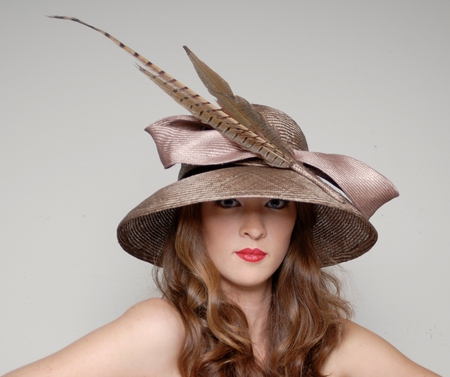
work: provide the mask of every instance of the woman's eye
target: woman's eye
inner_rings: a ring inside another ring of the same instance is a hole
[[[266,204],[267,207],[275,209],[282,209],[286,207],[288,205],[289,201],[280,199],[270,199]]]
[[[219,200],[216,202],[220,207],[225,208],[230,208],[239,206],[241,204],[235,199],[225,199],[223,200]]]

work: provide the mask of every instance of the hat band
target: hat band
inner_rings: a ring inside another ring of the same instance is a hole
[[[254,158],[259,156],[242,149],[224,137],[216,130],[202,126],[197,119],[190,116],[172,116],[161,119],[146,128],[153,138],[157,147],[159,156],[166,169],[177,163],[203,166],[224,164]],[[398,192],[394,185],[384,176],[360,161],[344,155],[328,154],[298,150],[293,150],[295,158],[298,162],[319,170],[319,176],[326,179],[341,190],[366,219],[370,218],[381,205],[398,196]]]

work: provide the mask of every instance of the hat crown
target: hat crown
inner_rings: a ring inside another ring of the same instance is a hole
[[[253,108],[263,115],[271,126],[278,131],[284,144],[294,149],[308,151],[308,145],[305,137],[299,125],[287,114],[279,110],[264,105],[252,104]]]
[[[290,149],[308,151],[308,145],[305,137],[299,125],[289,116],[285,113],[281,111],[265,105],[252,104],[253,109],[259,112],[267,121],[272,128],[277,131],[283,143]],[[204,166],[199,166],[183,163],[181,166],[178,177],[179,180],[185,178],[194,174],[198,174],[207,171],[218,168],[219,167],[214,165]],[[246,165],[251,164],[262,164],[262,160],[253,160],[255,161],[245,163]]]

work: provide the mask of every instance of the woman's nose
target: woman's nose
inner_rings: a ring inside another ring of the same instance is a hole
[[[245,237],[249,237],[253,239],[258,239],[262,238],[266,236],[266,228],[261,214],[256,211],[253,211],[243,214],[242,221],[240,229],[241,236]]]

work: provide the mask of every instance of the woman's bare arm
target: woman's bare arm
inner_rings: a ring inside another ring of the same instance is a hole
[[[85,336],[67,347],[52,355],[9,373],[3,377],[66,377],[93,376],[98,377],[141,376],[170,376],[177,375],[177,360],[184,336],[182,323],[175,309],[168,303],[160,299],[151,299],[133,306],[124,315],[107,325]]]

